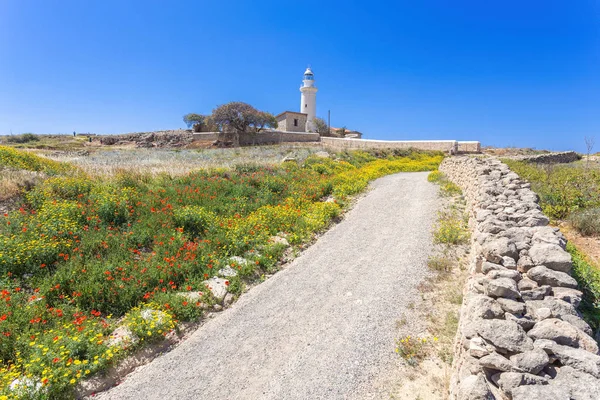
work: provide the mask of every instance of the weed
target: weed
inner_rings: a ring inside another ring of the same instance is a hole
[[[439,272],[447,272],[451,271],[453,265],[453,261],[445,254],[440,254],[442,255],[430,256],[427,263],[428,267],[433,270]]]
[[[428,181],[439,184],[442,196],[451,197],[456,196],[462,194],[462,190],[455,184],[449,180],[447,178],[442,172],[436,170],[431,172],[428,176]]]
[[[435,337],[429,340],[425,337],[414,337],[409,335],[397,341],[397,346],[395,350],[409,365],[416,366],[420,361],[426,357],[431,347],[431,342],[437,342],[439,338]]]
[[[433,234],[435,243],[442,244],[452,245],[467,244],[470,238],[470,235],[467,224],[463,216],[461,216],[458,212],[452,211],[449,211],[440,213],[436,229]]]

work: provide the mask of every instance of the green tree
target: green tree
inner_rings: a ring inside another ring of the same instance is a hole
[[[194,131],[196,132],[200,132],[205,123],[207,117],[203,115],[194,113],[190,113],[183,116],[183,120],[185,124],[186,124],[188,128],[193,127]]]
[[[247,103],[239,102],[231,102],[214,108],[211,118],[212,121],[221,133],[221,138],[224,142],[229,140],[232,133],[234,136],[242,134],[256,134],[266,128],[274,128],[277,124],[276,118],[271,113],[260,111]]]
[[[254,117],[251,126],[251,130],[252,128],[255,134],[266,128],[275,128],[277,125],[277,121],[274,115],[270,113],[266,112],[257,111]]]
[[[329,128],[327,124],[323,118],[316,117],[312,120],[315,125],[315,129],[319,135],[324,136],[330,135],[329,134]]]

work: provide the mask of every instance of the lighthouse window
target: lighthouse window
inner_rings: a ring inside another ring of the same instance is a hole
[[[307,104],[305,104],[305,108],[307,108]]]
[[[298,119],[294,119],[294,126],[297,127],[298,125]]]

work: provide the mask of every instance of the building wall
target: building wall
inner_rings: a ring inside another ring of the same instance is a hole
[[[284,118],[278,121],[277,130],[282,131],[287,131],[287,120],[288,119]]]
[[[306,132],[305,130],[307,118],[307,115],[297,114],[293,114],[285,114],[285,118],[278,121],[277,131],[298,132]],[[298,120],[297,126],[294,125],[294,119]]]
[[[430,141],[395,141],[373,140],[356,139],[324,137],[321,137],[321,141],[324,145],[332,148],[336,150],[369,149],[385,148],[404,149],[412,148],[420,150],[441,151],[452,153],[456,153],[459,142],[452,140]]]

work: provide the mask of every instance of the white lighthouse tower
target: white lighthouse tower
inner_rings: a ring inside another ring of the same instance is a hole
[[[314,74],[309,66],[304,73],[303,85],[300,87],[301,95],[301,103],[300,112],[307,114],[306,131],[308,132],[315,131],[314,119],[316,116],[316,93],[318,89],[314,85]]]

